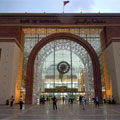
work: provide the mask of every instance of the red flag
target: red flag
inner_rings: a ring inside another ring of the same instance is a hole
[[[64,1],[64,6],[68,3],[71,1]]]

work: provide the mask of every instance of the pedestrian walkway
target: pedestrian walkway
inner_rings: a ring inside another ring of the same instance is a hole
[[[101,105],[99,106],[101,107],[97,108],[93,105],[86,105],[86,109],[84,110],[83,110],[81,105],[77,104],[66,104],[68,105],[62,104],[58,104],[58,108],[57,110],[53,110],[53,105],[51,104],[46,104],[44,105],[25,105],[25,109],[24,110],[20,110],[19,107],[19,105],[14,105],[13,108],[12,108],[8,106],[0,106],[0,120],[120,120],[120,105]]]

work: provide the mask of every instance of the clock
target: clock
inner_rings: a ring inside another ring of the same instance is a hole
[[[59,64],[58,62],[57,69],[59,72],[59,73],[64,74],[68,72],[69,72],[70,68],[70,65],[65,61],[61,61]]]

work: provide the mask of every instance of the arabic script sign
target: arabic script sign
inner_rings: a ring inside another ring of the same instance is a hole
[[[44,19],[46,20],[42,19],[43,20],[35,19],[30,20],[32,19],[28,19],[20,20],[21,25],[22,24],[103,24],[108,23],[104,20],[103,20],[96,18],[91,19],[85,18],[83,19],[75,19],[69,20],[71,19],[58,20],[54,19],[56,20],[52,20],[46,19],[48,20]]]

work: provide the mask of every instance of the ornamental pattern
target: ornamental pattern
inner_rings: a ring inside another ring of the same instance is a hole
[[[35,61],[34,68],[34,78],[33,93],[37,94],[38,92],[43,91],[44,88],[43,87],[42,75],[44,71],[43,68],[44,62],[47,57],[48,56],[52,53],[54,52],[54,48],[56,51],[63,50],[70,50],[70,45],[71,43],[71,48],[73,53],[77,55],[81,60],[84,66],[84,70],[86,74],[86,76],[88,80],[88,85],[87,87],[88,91],[93,91],[94,86],[93,81],[93,71],[91,59],[89,55],[85,49],[83,47],[76,43],[69,40],[56,40],[55,42],[51,42],[42,48],[38,54]],[[49,35],[50,34],[61,32],[68,32],[72,33],[81,37],[85,40],[89,42],[96,52],[99,57],[101,53],[101,45],[100,34],[102,30],[103,29],[95,28],[69,28],[71,29],[63,28],[48,28],[32,29],[28,28],[23,30],[25,34],[24,55],[24,72],[25,70],[26,72],[26,66],[28,58],[29,55],[34,46],[43,38]],[[24,73],[24,77],[25,75],[25,71]],[[101,61],[100,62],[101,64]]]

